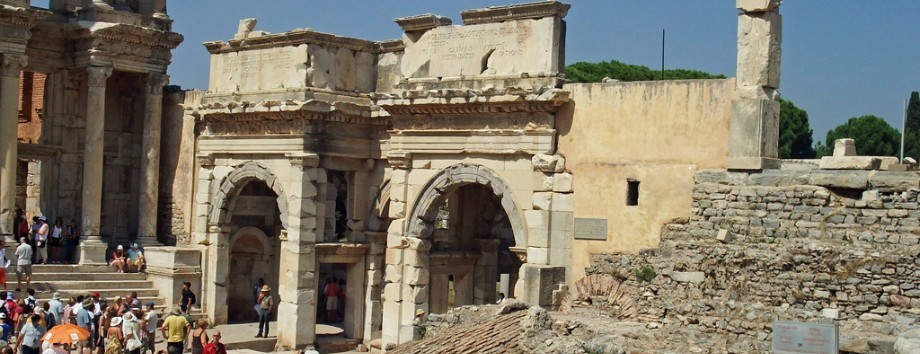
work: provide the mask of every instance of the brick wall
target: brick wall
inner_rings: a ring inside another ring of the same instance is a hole
[[[38,143],[41,137],[43,117],[45,86],[47,79],[47,75],[42,73],[22,71],[20,74],[19,89],[19,117],[18,138],[20,142]]]

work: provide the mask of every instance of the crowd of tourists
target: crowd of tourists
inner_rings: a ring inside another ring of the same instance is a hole
[[[30,223],[23,210],[17,210],[14,224],[15,239],[29,246],[32,251],[31,264],[74,264],[74,258],[80,239],[80,226],[73,218],[66,226],[62,217],[55,218],[53,224],[49,224],[48,218],[44,216],[33,216]]]
[[[143,305],[135,292],[109,299],[104,298],[97,292],[62,300],[60,293],[54,293],[51,300],[43,302],[36,300],[34,289],[28,289],[27,297],[17,299],[13,292],[6,293],[6,299],[0,306],[0,354],[12,353],[33,354],[62,354],[75,350],[81,354],[128,354],[157,353],[181,354],[186,351],[195,354],[225,354],[226,350],[220,340],[221,334],[217,330],[208,337],[207,330],[210,324],[204,319],[198,320],[194,332],[190,332],[192,326],[188,314],[176,306],[163,321],[162,326],[158,326],[160,317],[151,301]],[[50,331],[55,331],[57,327],[65,328],[69,325],[78,327],[90,334],[84,338],[68,337],[63,340],[47,340],[60,337],[45,335]],[[167,350],[155,351],[156,333],[159,329],[167,342]]]

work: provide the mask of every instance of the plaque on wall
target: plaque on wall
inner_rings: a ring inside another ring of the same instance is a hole
[[[574,229],[575,239],[592,240],[607,240],[607,219],[583,218],[575,218],[575,222]]]
[[[838,353],[839,340],[839,329],[837,323],[807,323],[775,320],[773,324],[772,353],[779,354],[807,353],[816,354],[834,354]]]

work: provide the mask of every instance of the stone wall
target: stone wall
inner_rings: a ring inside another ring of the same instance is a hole
[[[753,174],[703,170],[695,175],[691,217],[667,224],[662,230],[660,246],[633,254],[594,254],[588,274],[610,274],[624,281],[639,303],[645,318],[666,323],[698,327],[700,331],[721,333],[750,342],[753,348],[768,339],[773,318],[812,322],[834,318],[843,328],[842,345],[869,338],[884,342],[920,319],[920,237],[919,174],[915,172],[861,171],[819,171],[773,171]],[[651,278],[648,283],[638,279],[643,270]]]

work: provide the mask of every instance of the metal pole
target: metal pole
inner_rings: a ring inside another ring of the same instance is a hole
[[[665,80],[665,29],[662,29],[662,41],[661,62],[661,80]]]
[[[909,98],[904,101],[904,108],[902,122],[901,142],[900,149],[900,163],[903,163],[905,158],[904,153],[905,147],[906,125],[907,114]]]

